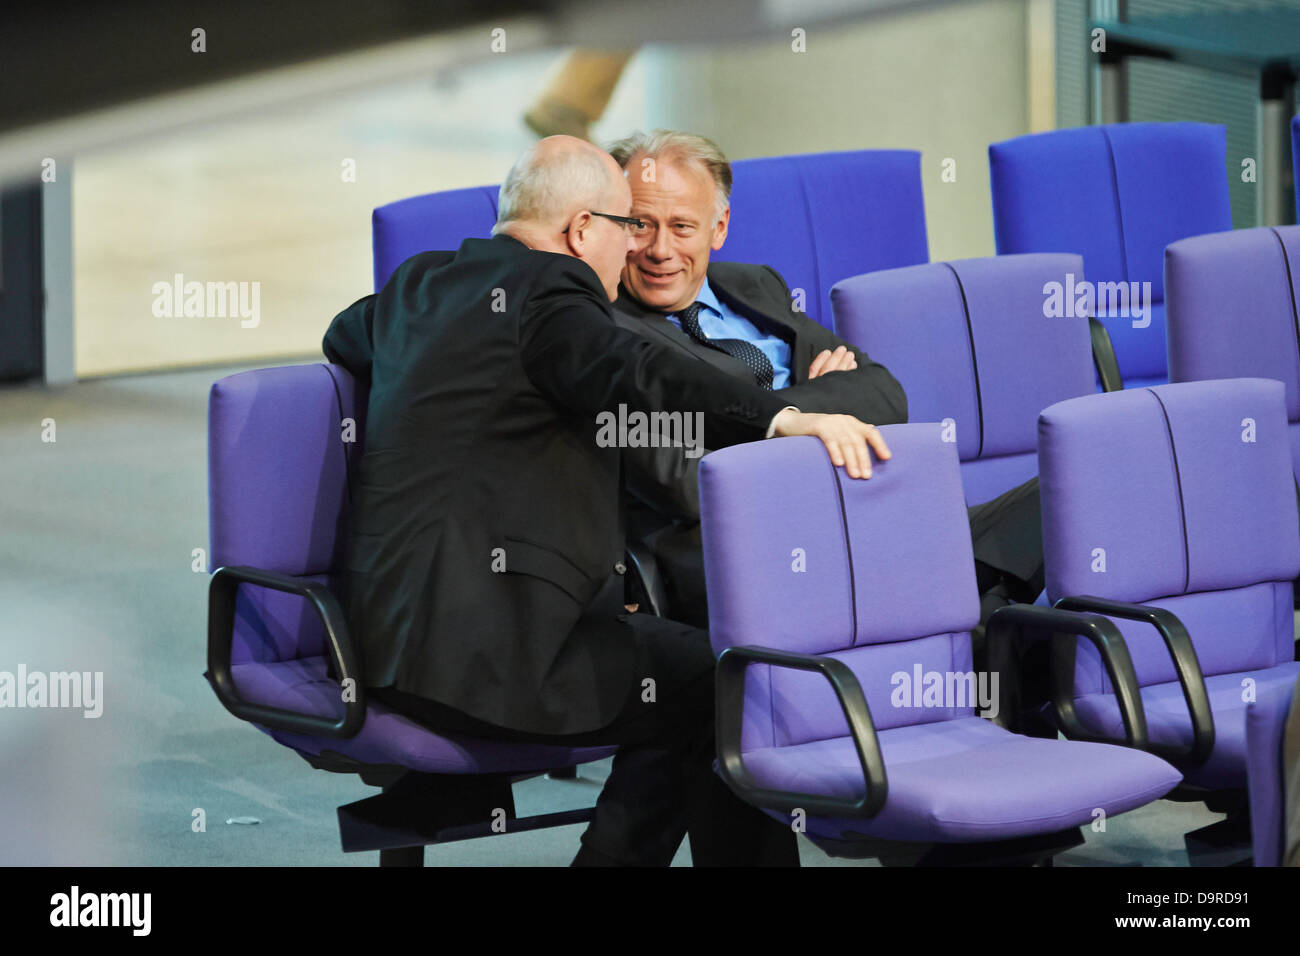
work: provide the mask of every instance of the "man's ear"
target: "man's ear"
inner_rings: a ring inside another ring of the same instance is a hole
[[[720,219],[714,228],[714,234],[710,244],[710,248],[715,251],[721,249],[726,239],[728,233],[730,209],[728,207],[723,213]]]
[[[588,211],[583,210],[574,215],[569,222],[565,236],[569,250],[575,257],[582,258],[582,253],[587,244],[587,232],[592,226],[594,218]]]

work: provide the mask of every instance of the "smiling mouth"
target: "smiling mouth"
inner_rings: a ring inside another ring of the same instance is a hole
[[[669,279],[683,271],[679,269],[668,272],[657,272],[646,269],[643,267],[637,266],[638,270],[643,276],[652,280],[660,281]]]

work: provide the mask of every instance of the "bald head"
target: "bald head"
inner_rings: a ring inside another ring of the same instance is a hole
[[[535,249],[569,255],[583,260],[595,271],[611,302],[616,298],[620,276],[633,240],[625,227],[599,214],[627,216],[631,208],[631,194],[624,172],[609,154],[589,142],[570,136],[560,135],[544,138],[524,153],[514,164],[501,187],[498,202],[498,219],[491,233],[508,235]]]
[[[512,167],[500,189],[498,204],[498,219],[492,234],[505,231],[508,224],[517,223],[531,230],[540,229],[549,232],[556,227],[562,228],[575,213],[583,209],[604,210],[611,200],[616,180],[623,179],[621,169],[610,155],[589,142],[568,135],[556,135],[541,140],[525,152]]]

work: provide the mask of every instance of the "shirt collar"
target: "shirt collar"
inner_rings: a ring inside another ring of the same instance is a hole
[[[722,307],[706,278],[694,301],[698,302],[704,307],[709,309],[719,317],[723,316]],[[673,314],[680,315],[680,312]]]

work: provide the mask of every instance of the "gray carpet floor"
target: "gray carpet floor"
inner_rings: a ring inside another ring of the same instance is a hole
[[[8,709],[0,712],[0,864],[73,865],[375,865],[377,854],[342,854],[334,808],[377,792],[352,776],[315,771],[297,755],[225,712],[201,675],[205,667],[206,573],[193,571],[194,549],[207,549],[206,404],[212,382],[241,369],[222,368],[92,380],[65,387],[14,386],[0,391],[0,670],[103,672],[103,713],[96,719],[68,709]],[[1184,833],[1223,818],[1199,805],[1161,801],[1109,821],[1104,832],[1087,832],[1087,843],[1058,857],[1058,866],[1187,866]],[[580,825],[462,842],[427,849],[428,865],[566,865],[577,851]],[[534,778],[516,785],[517,810],[525,814],[591,805],[608,770],[608,760],[583,767],[576,782]],[[872,866],[879,860],[838,860],[801,839],[801,858],[805,866]],[[673,865],[690,865],[689,850],[683,845]]]

